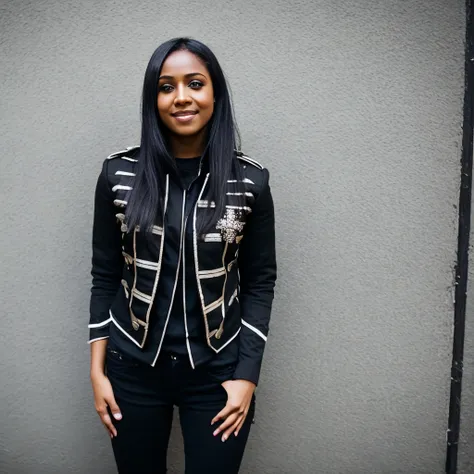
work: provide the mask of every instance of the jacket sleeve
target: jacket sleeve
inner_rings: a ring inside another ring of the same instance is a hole
[[[95,193],[92,238],[92,283],[90,303],[89,343],[108,337],[110,321],[109,309],[120,286],[122,271],[124,262],[121,247],[122,234],[115,215],[118,210],[113,203],[114,195],[109,185],[107,174],[108,160],[105,160],[100,174],[98,178]]]
[[[239,264],[240,282],[241,329],[239,336],[240,340],[238,362],[232,378],[249,380],[257,385],[269,328],[271,310],[274,294],[274,288],[277,276],[275,244],[275,229],[274,206],[269,184],[269,171],[264,169],[263,185],[247,221],[244,236],[240,245],[238,260]]]

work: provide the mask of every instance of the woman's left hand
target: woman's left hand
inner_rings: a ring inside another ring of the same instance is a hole
[[[222,442],[226,441],[232,433],[237,436],[247,416],[256,386],[254,383],[246,380],[229,380],[221,383],[227,393],[228,397],[226,405],[212,420],[211,425],[220,420],[224,420],[222,424],[214,431],[213,435],[216,436],[223,431]]]

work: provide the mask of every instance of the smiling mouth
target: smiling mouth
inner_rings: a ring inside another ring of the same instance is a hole
[[[181,111],[171,114],[171,115],[175,117],[187,117],[195,115],[199,112],[195,111]]]
[[[177,122],[184,123],[190,123],[196,117],[197,113],[198,112],[193,112],[189,111],[191,112],[181,112],[173,114],[171,115],[174,117]]]

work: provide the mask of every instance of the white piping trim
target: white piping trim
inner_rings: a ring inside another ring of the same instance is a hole
[[[134,188],[130,187],[131,186],[116,184],[112,189],[113,193],[114,192],[118,190],[131,190]]]
[[[248,323],[243,319],[241,319],[243,325],[249,328],[250,329],[262,338],[265,342],[267,341],[267,337],[258,329]]]
[[[243,192],[227,192],[226,195],[231,196],[243,196],[252,197],[254,196],[253,193],[249,192],[241,193]]]
[[[136,266],[144,269],[157,271],[158,269],[159,262],[154,262],[136,258]]]
[[[138,160],[134,159],[124,156],[120,157],[121,159],[132,162],[138,162]]]
[[[136,174],[131,172],[123,171],[120,170],[116,171],[115,175],[128,176],[132,176],[130,177],[136,176]]]
[[[238,290],[236,288],[235,290],[230,299],[229,298],[228,307],[230,307],[236,298],[238,294]]]
[[[159,226],[154,225],[152,229],[152,233],[156,235],[162,235],[163,233],[163,228]]]
[[[222,316],[221,329],[225,319],[226,314],[225,307],[225,291],[228,277],[227,270],[225,263],[225,259],[228,247],[228,242],[226,241],[222,256],[222,264],[224,269],[225,275],[224,282],[221,295],[222,301],[221,308]]]
[[[186,302],[186,276],[185,269],[186,271],[185,262],[184,237],[185,231],[188,218],[186,216],[183,226],[181,234],[183,251],[182,252],[182,281],[183,287],[182,291],[183,303],[183,312],[185,329],[186,339],[186,344],[190,362],[192,368],[194,369],[195,365],[193,359],[189,339],[189,335],[187,323]],[[184,191],[184,195],[183,199],[184,203],[186,199],[186,191]],[[184,208],[183,210],[183,216],[184,214]]]
[[[248,178],[244,178],[243,180],[227,180],[228,183],[234,183],[241,182],[249,184],[256,184],[253,181]]]
[[[176,269],[176,273],[175,280],[170,303],[169,307],[166,321],[163,330],[161,339],[154,359],[151,365],[154,367],[159,356],[164,338],[166,333],[167,326],[169,321],[171,312],[173,305],[178,279],[180,267],[182,249],[184,226],[185,197],[186,191],[183,191],[182,215],[181,218],[181,230],[180,245],[178,259],[178,263]],[[164,237],[162,240],[162,250],[163,248]],[[160,256],[160,261],[162,261],[162,253]],[[183,281],[185,279],[183,274]]]
[[[218,349],[217,350],[213,348],[216,353],[220,352],[223,349],[235,339],[235,338],[239,333],[241,329],[241,327],[239,327],[237,331],[223,346]]]
[[[214,208],[216,207],[216,203],[213,201],[209,202],[208,200],[198,200],[198,202],[197,204],[199,208]]]
[[[211,303],[204,308],[204,313],[207,314],[217,308],[221,305],[224,299],[222,296],[216,300]]]
[[[255,160],[247,156],[247,155],[242,154],[237,156],[237,157],[243,161],[245,161],[249,163],[262,170],[263,170],[263,166]]]
[[[93,339],[88,341],[88,344],[90,344],[96,341],[101,340],[107,339],[110,337],[108,336],[103,336],[105,337],[101,337]]]
[[[138,299],[146,303],[151,303],[152,301],[152,296],[143,293],[135,288],[133,288],[132,291],[132,295],[136,297]]]
[[[224,267],[220,267],[220,268],[209,270],[200,270],[199,273],[199,277],[200,279],[213,278],[221,276],[225,274],[226,272],[226,268]]]
[[[206,335],[207,340],[209,341],[209,327],[205,311],[205,302],[201,283],[198,275],[199,273],[198,251],[197,244],[197,232],[196,228],[197,208],[199,206],[195,206],[193,213],[193,245],[194,261],[196,281],[197,281],[198,293],[200,298],[201,306],[204,316],[205,327]],[[207,173],[203,184],[202,188],[198,197],[198,202],[202,197],[208,181],[209,173]]]
[[[110,310],[109,311],[112,321],[119,330],[126,336],[135,344],[140,348],[142,348],[142,346],[133,338],[123,329],[115,319],[112,314]]]
[[[218,233],[210,233],[206,234],[203,234],[202,237],[205,243],[206,242],[222,242],[222,234]]]
[[[252,210],[250,207],[246,206],[242,206],[226,205],[226,208],[230,209],[234,209],[243,210],[249,212],[249,213],[253,211]]]
[[[89,328],[91,329],[98,328],[105,326],[111,322],[111,320],[110,318],[100,323],[89,324],[88,327]]]
[[[107,155],[107,159],[110,159],[116,156],[117,156],[122,153],[126,153],[131,150],[139,148],[139,145],[135,145],[137,146],[132,146],[128,147],[124,150],[118,151],[113,153],[108,156]]]

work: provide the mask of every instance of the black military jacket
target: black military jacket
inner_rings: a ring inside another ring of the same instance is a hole
[[[217,354],[238,337],[239,355],[233,378],[250,380],[257,384],[268,331],[276,274],[274,210],[269,184],[269,172],[255,161],[239,152],[235,156],[242,168],[245,191],[238,197],[232,184],[236,180],[229,178],[225,212],[208,234],[198,235],[199,223],[215,205],[207,197],[209,174],[203,167],[202,186],[192,211],[184,215],[185,192],[167,174],[166,183],[164,221],[155,223],[151,239],[145,237],[138,227],[128,229],[125,217],[127,194],[132,188],[136,164],[139,158],[139,147],[132,147],[109,156],[104,162],[96,187],[93,230],[92,285],[90,307],[90,342],[109,337],[110,330],[119,331],[127,342],[151,354],[148,362],[154,366],[160,353],[173,303],[179,267],[185,265],[184,239],[192,240],[195,276],[201,307],[206,343]],[[167,214],[181,216],[180,235],[180,248],[175,275],[165,277],[175,279],[167,287],[174,288],[166,299],[160,294],[161,314],[166,315],[154,322],[158,313],[152,310],[155,303],[159,284],[164,240],[167,230]],[[192,344],[187,338],[186,343],[191,366],[199,365],[201,346]],[[151,351],[146,346],[151,322],[159,335]],[[184,303],[184,319],[186,323],[186,307]]]

